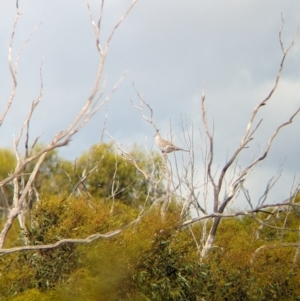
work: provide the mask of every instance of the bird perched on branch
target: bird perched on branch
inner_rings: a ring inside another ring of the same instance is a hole
[[[155,135],[156,139],[156,143],[158,147],[159,147],[162,152],[163,155],[170,153],[174,151],[184,151],[188,152],[188,150],[183,149],[176,146],[169,141],[165,140],[159,135],[158,130]]]

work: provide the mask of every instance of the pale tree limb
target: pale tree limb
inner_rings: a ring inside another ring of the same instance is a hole
[[[239,154],[253,138],[253,134],[256,132],[262,121],[261,119],[255,127],[252,132],[250,132],[255,118],[259,110],[262,106],[266,105],[267,101],[270,99],[277,88],[281,75],[284,66],[284,62],[288,53],[294,44],[299,31],[299,26],[297,29],[296,33],[293,35],[291,45],[286,49],[284,48],[282,40],[282,32],[284,25],[284,20],[282,16],[282,26],[279,32],[279,39],[283,55],[277,75],[275,81],[274,85],[266,98],[261,101],[254,109],[252,113],[244,134],[242,138],[239,146],[232,156],[225,165],[222,170],[218,183],[218,194],[220,191],[222,186],[223,180],[228,169],[236,159]],[[271,146],[271,144],[281,128],[291,123],[296,115],[298,114],[300,109],[298,109],[291,117],[289,121],[279,126],[273,135],[270,139],[268,143],[268,147],[263,155],[247,167],[242,174],[236,181],[241,181],[245,175],[257,162],[265,159]]]
[[[112,204],[111,207],[110,214],[113,214],[115,202],[115,197],[119,188],[119,184],[117,180],[117,176],[118,166],[118,162],[116,154],[115,155],[115,168],[113,178],[112,180],[111,191]]]
[[[199,146],[194,146],[194,129],[192,124],[190,131],[188,128],[188,123],[186,118],[185,126],[182,118],[181,117],[181,123],[184,143],[183,140],[181,144],[188,145],[189,152],[189,156],[186,162],[186,157],[182,152],[181,157],[181,163],[178,159],[178,156],[174,155],[174,162],[175,168],[173,168],[169,160],[169,165],[171,170],[172,178],[172,189],[171,193],[175,198],[177,203],[182,207],[181,212],[181,218],[184,219],[189,216],[190,216],[191,210],[195,211],[199,215],[205,212],[205,210],[198,201],[200,192],[199,189],[202,186],[198,179],[198,172],[195,161],[195,153]],[[172,138],[172,131],[170,135]],[[170,124],[170,130],[172,127]]]
[[[267,156],[270,150],[273,141],[278,134],[281,129],[286,126],[292,123],[296,115],[300,112],[300,108],[296,110],[296,111],[290,118],[289,120],[279,125],[269,140],[266,148],[263,154],[247,166],[240,174],[230,186],[231,188],[229,193],[226,197],[224,201],[222,203],[218,211],[222,213],[229,202],[233,197],[235,195],[236,191],[240,184],[244,181],[247,174],[258,162],[264,160]]]
[[[114,143],[121,152],[125,160],[129,162],[134,165],[134,166],[144,177],[146,181],[149,181],[149,175],[141,168],[139,166],[135,158],[132,157],[129,152],[125,151],[122,147],[122,145],[115,140],[106,130],[105,132],[107,135]]]
[[[296,264],[298,257],[299,259],[300,251],[300,224],[299,222],[298,233],[298,246],[295,253],[293,261],[294,264]]]
[[[265,204],[266,199],[267,200],[269,193],[271,190],[275,185],[281,176],[282,171],[281,167],[275,176],[272,176],[267,183],[265,190],[261,196],[259,198],[256,206],[253,205],[251,199],[249,191],[242,185],[241,186],[241,190],[243,193],[251,209],[257,208]],[[263,223],[258,228],[258,229],[255,234],[257,239],[259,238],[260,232],[263,228],[265,222],[266,224],[268,220],[270,220],[274,213],[278,214],[279,210],[278,208],[274,208],[271,212],[272,214],[267,216],[267,218],[265,218]],[[290,198],[289,200],[284,202],[290,202],[291,200]]]
[[[163,155],[164,162],[164,166],[166,177],[166,195],[161,207],[161,215],[163,219],[165,218],[168,207],[174,195],[176,197],[175,191],[180,187],[179,183],[177,184],[174,183],[172,167],[166,155]],[[135,90],[140,101],[140,105],[135,105],[132,100],[131,102],[132,106],[139,111],[143,119],[147,122],[154,128],[156,134],[159,130],[155,123],[153,119],[153,110],[150,105],[146,102],[133,84],[133,86]],[[144,111],[144,106],[148,109],[150,113],[150,117],[147,117]],[[173,188],[171,192],[171,189],[171,184],[173,184]],[[177,164],[176,161],[176,157],[175,160],[175,164]],[[177,172],[178,171],[178,167],[176,167]]]
[[[253,264],[254,262],[254,261],[260,252],[265,249],[270,249],[285,248],[290,247],[299,249],[300,247],[299,241],[298,243],[281,243],[277,244],[263,245],[256,249],[253,254],[250,261],[250,264]],[[296,260],[295,258],[294,262],[295,264],[295,260]]]
[[[117,142],[106,130],[105,132],[107,135],[113,142],[116,146],[119,151],[121,152],[123,159],[127,161],[134,166],[136,170],[142,174],[148,184],[149,187],[148,192],[148,197],[151,191],[155,193],[157,190],[156,188],[158,184],[162,181],[162,177],[159,177],[156,181],[155,167],[154,160],[152,154],[149,154],[149,158],[151,159],[152,164],[152,168],[150,169],[145,170],[141,167],[139,165],[137,160],[127,151],[123,148],[121,143]]]
[[[8,63],[11,77],[13,82],[9,98],[3,113],[1,117],[0,118],[0,126],[2,125],[7,114],[15,97],[16,93],[17,85],[18,84],[17,77],[19,65],[19,61],[22,54],[27,45],[30,41],[32,37],[36,30],[40,27],[42,23],[35,27],[23,44],[17,55],[15,62],[13,62],[12,53],[14,37],[15,35],[18,22],[22,14],[20,13],[19,8],[18,0],[16,0],[16,15],[12,30],[8,51]]]
[[[104,154],[94,165],[94,166],[90,167],[90,164],[96,152],[99,148],[100,147],[100,143],[103,142],[103,136],[106,128],[107,116],[108,118],[107,111],[106,110],[102,132],[100,140],[100,142],[94,150],[90,157],[89,156],[87,161],[80,176],[78,176],[79,178],[78,182],[74,185],[72,181],[70,176],[64,171],[67,176],[69,179],[69,181],[73,187],[72,191],[69,196],[70,197],[71,197],[76,194],[76,191],[80,196],[81,194],[81,187],[83,187],[85,191],[91,198],[91,196],[88,191],[84,183],[87,179],[93,172],[97,171],[101,163],[104,158]],[[76,170],[76,160],[74,163],[74,170]],[[102,90],[101,92],[101,96],[103,94]]]
[[[87,101],[73,121],[66,130],[59,132],[45,148],[33,155],[25,159],[22,163],[18,164],[18,165],[14,173],[2,181],[0,183],[0,187],[11,181],[20,173],[28,163],[40,157],[44,152],[48,152],[55,148],[61,147],[66,145],[70,142],[72,137],[84,126],[97,111],[101,109],[104,104],[111,98],[112,94],[117,88],[125,75],[122,76],[105,99],[102,102],[98,107],[95,107],[99,99],[95,101],[95,97],[99,89],[100,80],[102,76],[103,68],[104,68],[105,56],[101,55],[101,59],[98,66],[98,70],[94,86],[90,95]],[[26,121],[24,125],[29,123],[29,119],[30,119],[33,111],[40,100],[40,96],[32,107],[32,110]],[[114,28],[112,34],[110,35],[110,39],[112,38],[113,34],[124,18],[121,18],[120,20]],[[124,15],[127,15],[132,8],[136,1],[134,0],[129,8]],[[20,139],[20,136],[15,143],[17,146]],[[107,49],[109,44],[107,41]],[[20,135],[22,135],[22,129]],[[18,8],[18,1],[17,6]],[[14,79],[15,82],[15,76]]]
[[[201,242],[199,243],[197,238],[191,226],[188,226],[188,228],[191,234],[195,244],[196,245],[197,253],[200,253],[201,247]]]
[[[161,207],[161,215],[163,219],[165,219],[168,207],[171,201],[171,188],[172,174],[169,168],[168,159],[166,155],[164,157],[163,155],[165,169],[167,177],[166,197]]]
[[[85,192],[86,192],[91,196],[86,188],[84,183],[89,176],[90,175],[97,170],[104,158],[104,154],[94,165],[95,166],[89,167],[89,166],[94,156],[100,145],[99,143],[95,149],[94,149],[93,153],[89,156],[81,174],[78,181],[74,186],[72,191],[69,196],[70,197],[72,197],[77,191],[80,196],[81,194],[81,187],[84,187]],[[75,161],[74,167],[76,168],[76,163]]]
[[[153,110],[149,104],[144,100],[142,96],[138,91],[133,82],[133,86],[137,94],[140,101],[140,106],[135,105],[132,100],[131,102],[132,106],[139,111],[143,119],[150,124],[154,128],[155,132],[155,134],[158,130],[158,129],[153,120]],[[144,112],[144,106],[146,106],[150,112],[150,117],[147,117]]]
[[[51,244],[33,245],[23,246],[4,249],[0,249],[0,255],[15,253],[15,252],[30,251],[47,250],[56,248],[64,244],[85,244],[90,243],[101,238],[110,238],[115,236],[122,232],[118,229],[104,234],[96,233],[82,239],[73,239],[69,238],[67,239],[63,239]]]
[[[139,220],[144,216],[150,212],[151,208],[159,203],[165,204],[166,200],[169,200],[168,195],[158,198],[158,186],[161,182],[163,180],[163,176],[159,173],[157,173],[155,162],[153,155],[149,152],[149,158],[152,165],[145,168],[141,167],[138,162],[136,158],[130,153],[123,148],[122,144],[118,142],[106,131],[105,132],[107,135],[113,142],[122,155],[122,158],[127,161],[134,166],[137,171],[142,174],[147,184],[147,194],[145,199],[144,204],[141,209],[138,220]],[[146,206],[150,198],[151,194],[154,194],[155,201],[151,204],[150,208],[146,210]],[[163,211],[162,214],[163,216]]]
[[[214,151],[213,146],[213,138],[208,129],[208,123],[206,117],[206,110],[204,105],[205,96],[203,92],[201,103],[202,113],[202,119],[207,137],[209,142],[209,156],[207,164],[207,169],[208,177],[213,188],[213,200],[215,218],[213,219],[213,223],[206,241],[201,253],[201,257],[204,258],[213,245],[218,226],[222,217],[222,214],[229,203],[234,198],[249,172],[260,162],[264,160],[267,156],[271,147],[273,141],[282,128],[292,123],[295,117],[300,112],[300,108],[295,111],[287,121],[278,126],[269,140],[264,153],[252,161],[249,165],[242,169],[232,181],[222,202],[220,200],[220,193],[223,185],[225,185],[225,177],[229,168],[231,168],[236,161],[238,156],[253,138],[254,133],[256,133],[263,120],[259,120],[256,125],[253,125],[258,112],[261,107],[267,104],[268,101],[272,96],[277,88],[282,72],[284,66],[284,62],[288,53],[294,44],[294,43],[299,31],[299,26],[297,29],[292,39],[290,46],[285,50],[282,40],[282,32],[284,25],[284,20],[282,16],[282,26],[279,32],[279,39],[283,55],[275,81],[274,85],[269,93],[254,109],[251,115],[245,131],[239,145],[222,169],[216,182],[212,175],[211,168],[213,160]]]
[[[232,213],[213,213],[194,218],[185,221],[178,227],[183,227],[188,226],[197,222],[208,219],[217,218],[229,218],[241,216],[250,216],[251,214],[264,213],[269,215],[273,214],[273,211],[267,211],[268,209],[272,209],[273,207],[276,211],[276,208],[281,207],[289,207],[291,206],[296,207],[300,207],[300,204],[293,203],[289,203],[288,200],[281,203],[279,203],[267,204],[251,210],[244,210]],[[278,229],[282,229],[280,226]]]
[[[280,178],[282,173],[282,169],[280,169],[277,174],[272,177],[271,178],[268,182],[266,186],[265,190],[261,197],[260,197],[258,201],[257,206],[260,206],[264,204],[267,199],[268,195],[270,191],[275,185]]]
[[[19,193],[18,188],[14,196],[13,206],[12,208],[9,212],[7,219],[0,234],[0,249],[2,249],[8,232],[12,225],[16,217],[21,213],[24,208],[25,211],[24,205],[26,196],[33,182],[34,181],[38,171],[47,154],[45,151],[39,158],[29,178],[27,183],[20,196],[16,194]],[[18,186],[17,182],[17,178],[16,177],[14,181],[15,186]],[[21,229],[24,231],[25,228]]]
[[[276,77],[275,82],[271,90],[265,99],[262,100],[254,109],[252,113],[248,124],[244,135],[241,141],[241,145],[242,145],[246,142],[244,141],[251,139],[253,132],[250,135],[250,130],[253,124],[255,118],[259,110],[262,106],[266,105],[268,100],[271,98],[278,86],[278,85],[284,65],[284,62],[290,49],[294,46],[295,40],[299,33],[299,26],[297,29],[295,33],[292,37],[292,40],[290,45],[286,50],[285,48],[282,39],[282,32],[284,27],[284,23],[283,14],[281,14],[282,25],[279,31],[279,40],[281,48],[283,55],[278,72]],[[259,124],[255,127],[259,126]]]
[[[103,100],[104,85],[100,91],[100,82],[103,76],[104,67],[109,44],[116,30],[131,10],[136,2],[136,0],[133,0],[129,8],[113,28],[105,44],[104,51],[97,47],[100,59],[94,85],[91,92],[84,105],[66,129],[56,134],[48,144],[40,150],[35,153],[29,152],[29,124],[33,114],[43,95],[44,91],[42,77],[42,62],[40,68],[40,79],[41,83],[40,94],[32,104],[30,111],[21,129],[18,137],[14,139],[15,152],[17,160],[17,164],[13,173],[0,182],[0,188],[9,182],[13,181],[15,187],[13,203],[8,215],[7,219],[0,234],[0,248],[2,249],[8,232],[15,218],[20,216],[19,221],[20,221],[21,231],[26,232],[25,226],[26,196],[31,194],[35,179],[41,165],[50,151],[57,148],[68,145],[72,138],[93,116],[97,112],[102,108],[105,103],[109,101],[123,79],[125,75],[122,76]],[[17,82],[18,62],[23,49],[30,40],[32,34],[25,42],[19,53],[15,62],[15,68],[13,68],[12,57],[12,48],[16,27],[20,16],[18,0],[16,0],[16,6],[17,16],[14,23],[9,47],[9,53],[8,60],[13,83],[10,98],[3,115],[0,119],[0,124],[2,123],[7,113],[16,94]],[[28,164],[36,159],[37,161],[26,183],[22,177],[22,173]],[[25,157],[22,159],[19,149],[19,143],[23,135],[25,127],[26,128],[25,141]],[[101,10],[99,21],[96,28],[91,17],[92,26],[97,29],[95,32],[95,38],[100,46],[100,26],[102,14]],[[39,137],[34,140],[32,148],[34,147]],[[22,187],[19,184],[19,180],[23,181]],[[103,9],[104,0],[102,2],[102,9]],[[91,16],[91,12],[88,5],[89,12]]]
[[[41,135],[36,138],[31,148],[31,150],[29,153],[29,127],[30,121],[34,112],[34,111],[40,102],[42,98],[44,91],[42,73],[43,58],[40,65],[40,91],[38,96],[33,102],[31,106],[30,110],[24,123],[20,130],[19,135],[14,141],[14,146],[17,162],[17,166],[21,164],[22,159],[20,159],[19,147],[20,139],[22,138],[24,129],[26,128],[25,141],[25,158],[27,158],[31,155],[34,148],[37,142]],[[21,230],[21,236],[25,244],[29,243],[28,242],[27,237],[28,232],[25,224],[27,208],[28,204],[24,201],[22,208],[23,208],[18,215],[18,219]],[[13,181],[14,189],[14,197],[13,204],[15,205],[19,196],[24,189],[26,184],[25,185],[25,180],[23,172],[20,177],[22,188],[19,187],[19,178],[15,178]],[[31,196],[33,192],[32,188],[34,185],[34,181],[32,181],[29,188],[28,192],[28,196]]]
[[[205,100],[205,96],[204,89],[202,95],[201,99],[201,103],[202,119],[206,135],[208,139],[209,148],[208,152],[207,169],[207,175],[209,180],[213,187],[214,195],[214,199],[217,199],[218,197],[219,190],[217,185],[212,174],[212,166],[214,155],[214,145],[213,134],[211,134],[208,127],[208,123],[206,114],[206,110],[204,104]],[[217,211],[217,203],[214,202],[214,211]]]

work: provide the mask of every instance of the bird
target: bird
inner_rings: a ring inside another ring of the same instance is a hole
[[[188,150],[183,149],[176,146],[169,141],[165,140],[159,135],[158,130],[155,135],[156,139],[156,143],[158,147],[159,147],[162,152],[163,155],[170,153],[174,151],[184,151],[188,152]]]

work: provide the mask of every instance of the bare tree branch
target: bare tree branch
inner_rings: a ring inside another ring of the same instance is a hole
[[[51,244],[36,245],[32,245],[16,247],[4,249],[0,248],[0,255],[1,255],[24,251],[41,250],[47,250],[56,248],[64,244],[85,244],[90,243],[101,238],[110,238],[115,236],[119,234],[121,231],[120,229],[105,233],[107,234],[101,234],[99,233],[93,234],[83,239],[70,239],[72,238],[64,239],[60,240],[55,243]]]
[[[297,250],[300,246],[300,244],[298,243],[278,243],[280,244],[275,244],[265,245],[261,246],[255,250],[250,261],[250,262],[252,265],[255,259],[258,255],[258,253],[265,249],[271,249],[280,248],[285,247],[283,248],[290,247],[297,248]]]
[[[208,214],[203,216],[190,219],[184,222],[180,225],[180,227],[184,227],[192,224],[196,222],[208,219],[215,218],[228,218],[242,216],[249,216],[252,214],[259,213],[274,214],[271,212],[265,211],[264,209],[276,208],[284,206],[290,207],[288,206],[299,207],[300,207],[300,204],[287,203],[286,201],[281,203],[268,204],[261,206],[251,210],[246,210],[240,211],[233,213],[214,213]]]
[[[6,236],[14,221],[18,216],[22,231],[26,230],[24,221],[26,210],[26,197],[31,195],[35,179],[41,165],[50,151],[57,148],[67,145],[75,134],[91,119],[96,112],[100,110],[107,101],[109,101],[123,79],[126,73],[116,83],[103,100],[105,85],[105,81],[101,89],[100,84],[103,77],[103,73],[109,44],[116,30],[126,17],[133,7],[137,0],[133,0],[130,6],[121,18],[115,25],[106,41],[104,51],[100,46],[100,28],[104,2],[103,0],[97,26],[93,20],[89,4],[88,9],[92,25],[94,29],[96,43],[100,58],[93,88],[90,94],[81,109],[66,129],[56,134],[48,144],[40,150],[35,153],[29,152],[29,125],[34,112],[43,95],[44,91],[42,76],[42,61],[40,67],[40,92],[37,98],[33,102],[23,125],[20,130],[19,135],[14,140],[14,145],[17,162],[14,172],[0,182],[0,188],[13,180],[14,186],[14,197],[12,207],[9,211],[7,219],[0,234],[0,248],[3,248]],[[12,31],[9,47],[8,61],[11,75],[13,79],[13,85],[8,103],[0,120],[1,125],[7,113],[16,94],[17,82],[18,64],[22,51],[30,40],[34,32],[39,26],[34,29],[30,36],[24,43],[16,58],[14,68],[12,57],[12,47],[17,24],[20,16],[18,0],[16,0],[16,16]],[[31,173],[26,183],[22,174],[28,163],[35,161],[37,160]],[[24,129],[26,129],[25,138],[25,156],[22,158],[19,148],[20,139],[24,136]],[[35,139],[31,149],[34,147],[40,136]],[[83,185],[84,177],[83,177],[80,181]],[[91,173],[96,167],[87,172]],[[19,180],[22,184],[20,188]]]
[[[13,82],[10,95],[5,109],[1,117],[0,118],[0,126],[1,126],[8,112],[15,97],[16,93],[17,83],[18,85],[17,77],[19,65],[19,61],[22,53],[27,45],[30,41],[32,37],[36,30],[40,27],[42,23],[35,27],[23,44],[17,55],[15,62],[13,64],[12,51],[12,47],[16,30],[17,25],[20,17],[21,17],[21,13],[20,13],[18,4],[18,0],[16,0],[16,15],[11,35],[8,51],[8,63],[10,72]]]

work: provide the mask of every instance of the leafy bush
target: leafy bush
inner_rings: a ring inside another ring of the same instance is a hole
[[[235,301],[300,300],[300,269],[298,264],[293,263],[295,252],[294,248],[265,248],[253,257],[254,251],[263,244],[270,243],[256,237],[257,224],[250,218],[225,219],[221,222],[216,244],[205,259],[201,262],[188,228],[178,229],[178,223],[180,219],[180,209],[173,206],[167,214],[166,218],[162,220],[159,208],[153,210],[138,223],[126,229],[119,235],[107,240],[98,240],[91,244],[78,246],[69,245],[53,250],[12,254],[4,257],[0,257],[0,265],[2,273],[0,284],[1,297],[10,296],[9,300],[44,300],[81,301],[85,300],[96,301],[147,301],[172,300],[213,301],[226,300]],[[111,205],[99,199],[87,200],[83,198],[66,199],[62,197],[50,197],[44,199],[34,212],[33,221],[36,226],[31,228],[31,242],[36,244],[55,241],[64,237],[81,237],[94,232],[104,232],[120,227],[136,217],[136,211],[119,202],[115,202],[115,210],[111,213]],[[194,225],[192,229],[197,237],[201,237],[201,225]],[[290,224],[295,224],[294,217],[290,215]],[[262,235],[268,235],[267,227]]]

